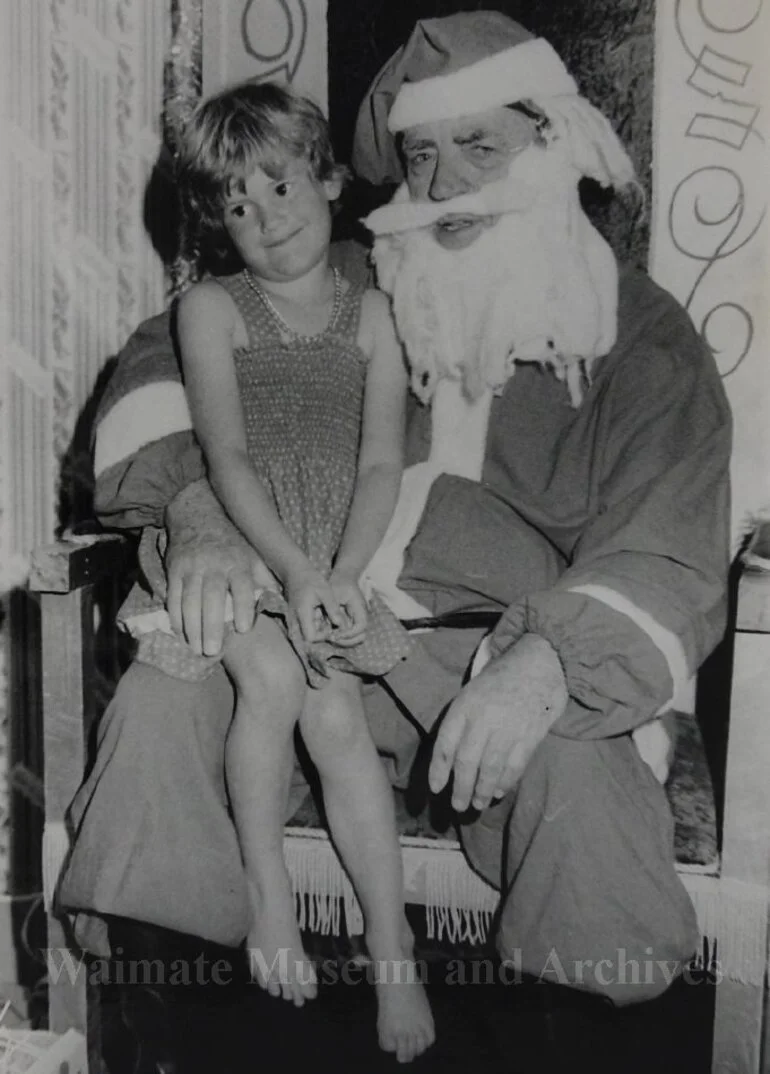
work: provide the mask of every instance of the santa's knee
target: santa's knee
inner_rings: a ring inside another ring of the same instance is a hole
[[[497,943],[504,958],[518,959],[524,974],[607,996],[616,1004],[639,1002],[662,994],[686,968],[698,945],[698,929],[692,904],[674,867],[672,819],[664,791],[629,739],[571,740],[550,736],[535,755],[518,789],[503,847],[505,862],[504,897]]]

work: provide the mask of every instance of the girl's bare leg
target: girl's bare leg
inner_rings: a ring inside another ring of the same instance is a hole
[[[299,1006],[317,994],[315,969],[304,952],[297,923],[291,886],[283,855],[283,835],[294,756],[293,733],[305,698],[306,684],[303,670],[277,621],[262,615],[248,634],[233,634],[226,641],[224,663],[235,684],[237,700],[233,724],[226,743],[226,772],[252,904],[253,923],[247,939],[251,973],[254,979],[273,996],[281,996]]]
[[[399,1062],[408,1062],[428,1048],[435,1038],[433,1019],[413,956],[413,936],[405,918],[401,852],[397,835],[393,793],[365,721],[358,680],[353,676],[335,672],[329,685],[320,690],[308,690],[300,722],[301,732],[321,780],[325,808],[334,841],[352,881],[365,913],[367,947],[373,960],[378,1007],[378,1031],[381,1048],[394,1053]]]

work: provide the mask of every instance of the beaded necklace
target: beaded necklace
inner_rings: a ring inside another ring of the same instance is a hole
[[[340,314],[343,294],[342,283],[342,277],[337,268],[333,266],[332,270],[334,279],[334,297],[331,315],[328,324],[322,332],[312,335],[304,335],[299,333],[290,326],[274,304],[268,295],[258,283],[248,268],[244,270],[245,279],[248,285],[254,292],[268,313],[285,333],[295,340],[305,342],[314,340],[324,335],[333,329]]]

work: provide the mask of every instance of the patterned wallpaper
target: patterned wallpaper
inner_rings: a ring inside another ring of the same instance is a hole
[[[766,103],[768,99],[767,57],[770,50],[770,3],[766,0],[680,0],[657,5],[653,229],[650,274],[684,304],[715,356],[735,416],[732,463],[734,547],[759,516],[770,517],[770,371],[768,305],[768,167]]]
[[[176,5],[133,0],[5,0],[2,45],[8,121],[2,161],[4,167],[0,305],[0,596],[23,577],[30,548],[53,537],[62,508],[66,514],[71,497],[60,480],[62,464],[78,465],[73,438],[102,368],[140,320],[163,307],[167,288],[162,261],[149,239],[144,220],[145,189],[160,152],[165,71],[185,61],[185,27],[199,15],[199,0],[177,0]],[[9,796],[6,748],[9,741],[9,704],[3,677],[9,665],[9,628],[4,626],[0,656],[0,892],[4,889],[7,869]],[[10,644],[26,644],[18,629]],[[29,712],[17,712],[13,719],[29,718]]]
[[[323,110],[327,111],[328,81],[327,0],[229,0],[222,2],[203,0],[203,87],[206,94],[214,92],[222,86],[243,79],[288,81],[298,90],[314,99]]]

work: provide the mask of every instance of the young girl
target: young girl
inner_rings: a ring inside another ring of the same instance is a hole
[[[252,970],[265,989],[299,1004],[316,994],[316,976],[302,948],[282,847],[296,724],[318,770],[331,833],[363,905],[368,950],[377,969],[378,1029],[381,1046],[407,1062],[433,1042],[433,1022],[424,991],[402,965],[413,957],[403,906],[401,863],[391,790],[365,721],[356,672],[381,675],[407,654],[409,637],[380,600],[365,601],[357,582],[384,534],[396,502],[401,474],[406,378],[404,363],[384,295],[349,284],[330,264],[331,205],[340,195],[344,171],[335,164],[323,115],[310,102],[276,85],[251,83],[224,92],[202,104],[189,122],[180,151],[180,182],[199,245],[226,243],[242,262],[241,272],[196,283],[179,301],[178,330],[186,388],[196,433],[206,456],[211,484],[229,514],[267,565],[255,623],[249,634],[230,633],[222,657],[238,694],[234,722],[227,744],[227,775],[253,905]]]

